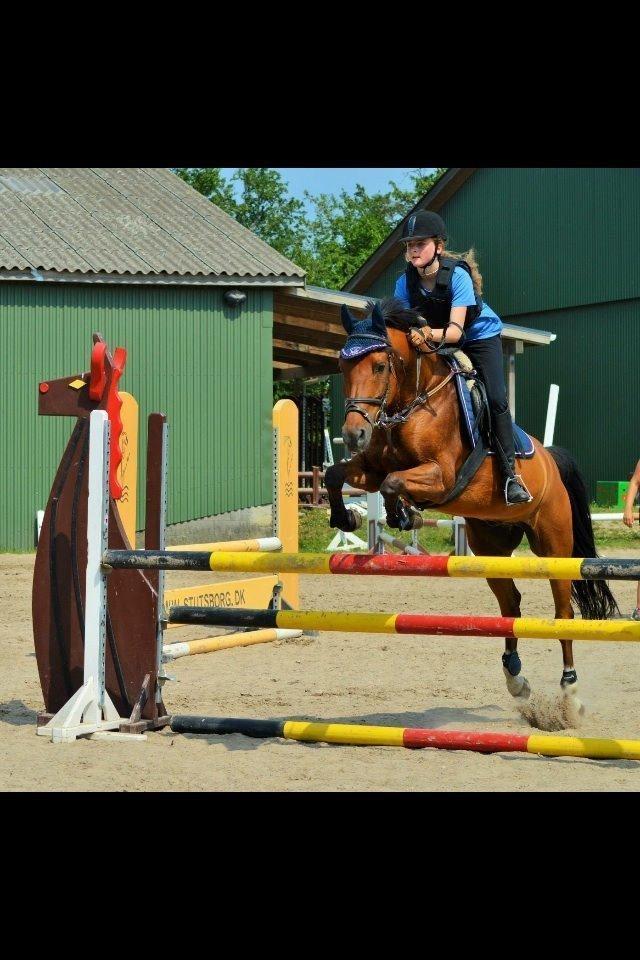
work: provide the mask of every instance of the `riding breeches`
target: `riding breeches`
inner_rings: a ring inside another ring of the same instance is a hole
[[[466,340],[462,348],[473,364],[483,382],[486,389],[488,402],[492,415],[497,415],[508,411],[508,402],[504,372],[504,364],[501,337],[497,335],[486,339],[470,342]]]

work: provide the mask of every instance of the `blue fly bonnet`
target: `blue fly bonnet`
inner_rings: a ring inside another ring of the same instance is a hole
[[[347,342],[340,352],[340,359],[351,360],[357,359],[375,351],[387,350],[391,345],[388,336],[386,325],[379,304],[375,303],[371,316],[361,320],[357,320],[352,317],[345,304],[341,309],[341,317],[343,325],[347,333]]]

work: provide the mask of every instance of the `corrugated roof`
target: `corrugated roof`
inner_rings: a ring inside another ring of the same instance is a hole
[[[115,274],[165,275],[215,277],[258,277],[302,280],[305,272],[165,168],[0,168],[0,269]]]

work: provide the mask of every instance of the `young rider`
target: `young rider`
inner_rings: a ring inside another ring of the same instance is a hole
[[[410,330],[410,339],[416,349],[426,353],[442,342],[460,346],[469,357],[485,386],[490,411],[494,443],[505,486],[505,500],[509,506],[527,502],[532,499],[521,478],[515,474],[515,457],[512,419],[508,406],[501,341],[502,322],[498,316],[482,299],[482,280],[472,249],[463,256],[446,250],[447,231],[443,219],[435,212],[422,210],[408,218],[404,225],[401,240],[405,245],[406,270],[397,280],[394,296],[410,307],[418,310],[428,325]]]

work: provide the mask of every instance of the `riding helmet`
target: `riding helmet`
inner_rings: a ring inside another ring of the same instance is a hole
[[[439,237],[446,241],[447,233],[446,226],[442,218],[438,214],[433,211],[427,210],[421,210],[407,218],[403,225],[402,234],[400,241],[405,242],[412,240],[423,239],[434,237]]]

